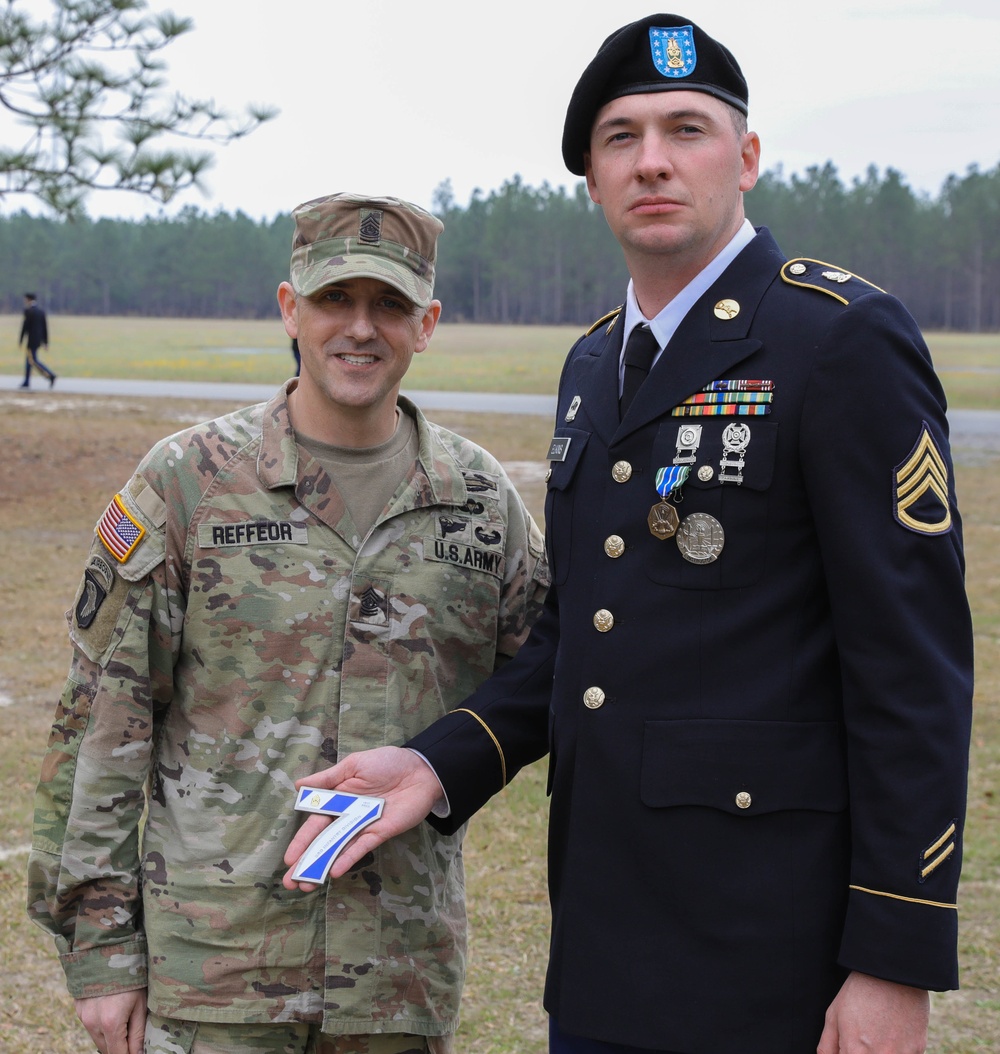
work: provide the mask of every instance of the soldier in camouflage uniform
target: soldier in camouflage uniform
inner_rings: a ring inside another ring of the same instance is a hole
[[[391,1054],[450,1051],[463,981],[467,938],[460,834],[445,837],[426,825],[369,855],[351,874],[311,892],[282,887],[283,856],[296,827],[295,781],[362,747],[403,742],[464,698],[523,642],[542,602],[548,578],[540,534],[500,465],[485,450],[429,421],[397,391],[411,358],[427,346],[441,309],[432,296],[438,219],[403,201],[340,194],[297,208],[290,278],[278,292],[287,333],[299,341],[303,371],[270,400],[166,438],[150,452],[104,514],[69,618],[74,654],[39,783],[29,879],[29,913],[54,936],[79,1014],[102,1054],[146,1054]]]

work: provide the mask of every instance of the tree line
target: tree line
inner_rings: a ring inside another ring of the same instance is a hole
[[[913,192],[899,171],[874,169],[846,185],[831,162],[787,177],[780,168],[765,173],[747,197],[747,214],[755,224],[769,227],[786,253],[819,259],[856,273],[902,298],[924,328],[980,332],[1000,330],[1000,166],[984,172],[973,166],[962,176],[950,176],[936,197]],[[289,214],[257,222],[241,212],[209,214],[190,205],[177,215],[136,221],[78,218],[71,221],[19,213],[0,217],[0,310],[18,312],[23,291],[36,292],[52,313],[241,318],[277,317],[275,288],[287,276],[292,224]],[[447,180],[435,190],[433,209],[446,225],[440,241],[436,292],[445,305],[446,320],[491,323],[585,324],[621,302],[627,278],[620,250],[582,182],[572,187],[530,186],[516,176],[488,194],[476,189],[465,207],[458,204]]]

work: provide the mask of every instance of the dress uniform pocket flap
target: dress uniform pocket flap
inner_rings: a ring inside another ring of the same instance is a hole
[[[705,806],[744,816],[787,810],[841,811],[847,807],[847,781],[841,730],[835,722],[794,722],[703,720],[646,721],[641,772],[641,794],[643,802],[650,807]]]
[[[569,428],[559,428],[553,438],[546,456],[549,462],[548,489],[563,490],[569,486],[591,433],[582,430]]]

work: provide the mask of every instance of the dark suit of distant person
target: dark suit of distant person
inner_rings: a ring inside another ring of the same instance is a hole
[[[50,388],[54,386],[57,376],[52,370],[41,362],[37,355],[39,347],[48,347],[48,335],[46,314],[38,304],[36,295],[28,292],[23,299],[25,304],[22,326],[19,339],[19,346],[26,343],[25,378],[20,387],[27,389],[30,385],[31,370],[33,366],[48,379]]]

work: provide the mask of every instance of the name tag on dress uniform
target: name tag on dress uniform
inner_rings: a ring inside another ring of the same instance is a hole
[[[566,460],[569,447],[573,437],[557,437],[552,439],[546,455],[546,460],[562,462]]]

